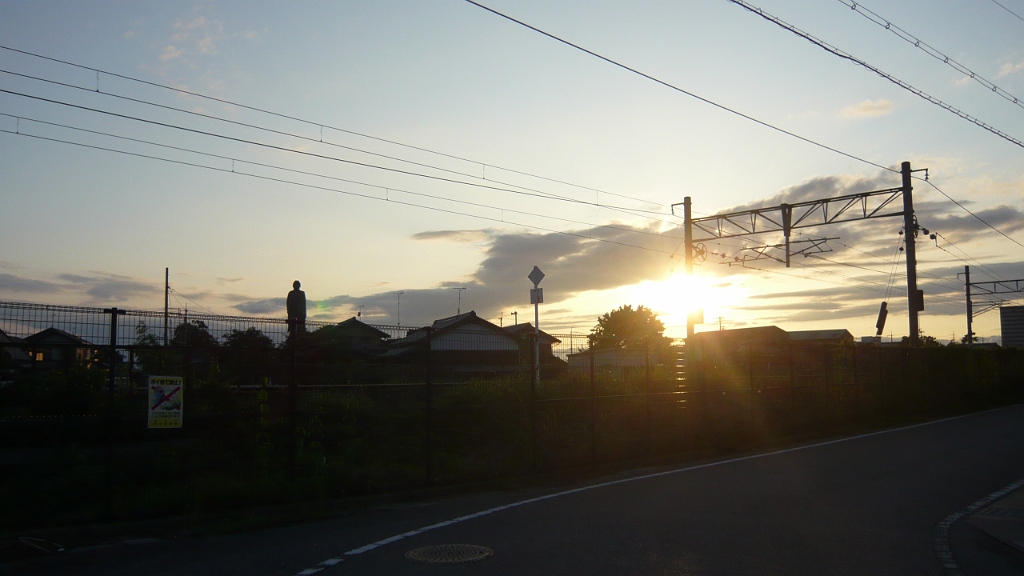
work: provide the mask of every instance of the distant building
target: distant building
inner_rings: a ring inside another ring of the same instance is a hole
[[[829,330],[815,330],[793,331],[788,332],[790,340],[798,341],[833,344],[850,343],[854,343],[854,337],[848,330],[842,329],[833,329]]]
[[[430,364],[437,369],[465,373],[502,372],[518,370],[520,365],[528,365],[529,360],[522,356],[527,352],[518,339],[498,326],[476,315],[475,311],[437,320],[428,328],[411,329],[405,337],[387,342],[380,359],[409,363],[426,363],[429,339]]]
[[[27,352],[31,359],[37,362],[43,362],[52,363],[70,361],[88,362],[93,360],[97,355],[96,345],[66,331],[51,327],[25,338],[24,342],[27,346]]]
[[[1000,312],[1000,323],[1002,343],[1002,347],[1011,347],[1024,348],[1024,306],[1004,306],[999,308]]]
[[[522,341],[531,341],[535,333],[535,329],[531,323],[528,322],[524,323],[502,328],[507,333]],[[561,343],[561,340],[541,330],[539,332],[539,353],[543,362],[546,357],[554,357],[553,348],[554,344]]]

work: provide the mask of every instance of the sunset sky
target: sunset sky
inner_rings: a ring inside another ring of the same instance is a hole
[[[902,220],[893,218],[802,231],[794,240],[828,236],[831,253],[794,258],[792,269],[770,260],[732,267],[718,262],[781,239],[771,234],[707,245],[714,254],[689,279],[682,273],[682,221],[669,208],[690,195],[696,216],[899,186],[899,175],[872,166],[928,168],[929,181],[997,230],[1024,244],[1024,149],[726,0],[599,2],[486,0],[485,5],[691,93],[675,91],[460,0],[355,2],[0,2],[0,300],[162,309],[164,269],[169,266],[174,308],[239,315],[284,316],[284,298],[294,279],[302,280],[313,317],[339,321],[361,312],[368,323],[398,323],[412,326],[455,314],[460,286],[463,308],[497,323],[532,320],[527,275],[535,264],[547,274],[541,326],[555,332],[587,332],[600,314],[624,304],[649,306],[661,315],[671,336],[684,335],[686,310],[704,307],[706,330],[774,324],[786,329],[846,328],[856,336],[872,334],[879,302],[889,298],[887,337],[907,334],[905,266],[896,256]],[[760,0],[753,5],[1016,139],[1024,137],[1024,0],[904,0],[859,4],[994,85],[996,92],[836,0]],[[940,236],[918,238],[919,283],[926,293],[923,333],[945,340],[965,334],[962,268],[970,263],[973,281],[1024,278],[1024,247],[997,233],[923,181],[914,182],[919,224]],[[979,336],[998,337],[998,311],[976,318]],[[825,149],[698,100],[694,95],[840,152]]]

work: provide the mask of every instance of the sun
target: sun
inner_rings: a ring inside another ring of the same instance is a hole
[[[703,310],[705,323],[711,323],[727,309],[739,305],[745,298],[745,291],[741,285],[733,281],[679,273],[661,281],[645,281],[631,287],[629,291],[632,302],[649,308],[657,314],[666,327],[666,334],[672,336],[684,336],[688,314]]]

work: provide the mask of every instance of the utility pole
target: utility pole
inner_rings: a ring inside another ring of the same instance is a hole
[[[165,291],[164,314],[164,326],[163,345],[168,346],[168,332],[169,314],[168,310],[169,306],[169,267],[165,267]]]
[[[917,230],[916,220],[914,214],[911,177],[912,173],[910,162],[905,161],[901,163],[903,211],[905,238],[907,274],[908,305],[909,323],[909,338],[911,347],[920,345],[918,312],[924,310],[923,294],[917,289],[916,250],[915,241]]]
[[[971,297],[971,287],[969,266],[965,266],[965,286],[966,304],[967,328],[966,343],[969,345],[973,344],[973,305]]]
[[[397,304],[396,325],[400,327],[400,302],[401,296],[405,291],[399,291],[394,293],[397,295]]]

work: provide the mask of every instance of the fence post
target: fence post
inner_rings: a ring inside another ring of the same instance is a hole
[[[109,518],[113,517],[114,466],[113,445],[116,439],[115,420],[115,397],[116,381],[118,316],[125,312],[115,307],[103,311],[110,314],[108,394],[106,425],[105,467],[106,483],[104,503],[105,515]]]
[[[428,484],[433,483],[435,478],[434,469],[434,398],[432,376],[432,326],[425,327],[426,333],[425,385],[426,402],[425,411],[425,436],[426,480]]]
[[[531,375],[530,386],[529,409],[530,442],[531,462],[531,471],[537,471],[536,429],[536,391],[538,375],[538,370],[532,369],[536,360],[535,356],[537,348],[534,342],[530,342],[531,358]],[[536,339],[536,335],[530,335],[530,339]]]
[[[299,320],[289,317],[288,322],[291,344],[289,352],[289,369],[290,375],[289,380],[288,403],[289,434],[288,467],[287,473],[289,480],[295,480],[297,460],[297,439],[296,435],[297,423],[296,407],[297,375],[297,342],[299,334]]]
[[[644,340],[645,364],[645,387],[644,391],[645,413],[645,423],[646,433],[645,446],[646,452],[649,456],[653,452],[652,447],[652,428],[650,398],[651,387],[650,372],[650,338]]]
[[[590,458],[591,462],[596,462],[596,392],[595,369],[595,360],[593,344],[593,338],[588,336],[589,385],[590,384],[589,394],[590,398],[590,428],[589,432],[590,438]]]

